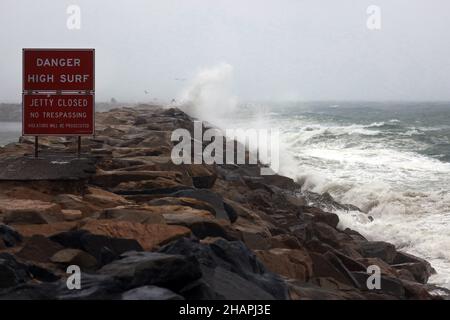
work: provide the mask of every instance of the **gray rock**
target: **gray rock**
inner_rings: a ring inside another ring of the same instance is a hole
[[[4,241],[3,242],[6,247],[13,247],[22,242],[23,238],[19,233],[12,228],[6,225],[1,224],[0,227],[0,241]]]
[[[218,239],[208,244],[198,242],[194,240],[182,238],[169,244],[160,249],[160,252],[171,254],[180,254],[195,257],[199,262],[204,272],[204,276],[201,280],[185,289],[182,293],[187,299],[219,299],[221,294],[235,292],[238,297],[247,297],[248,292],[243,292],[239,294],[234,289],[233,280],[242,285],[242,289],[253,291],[260,297],[272,297],[276,299],[287,299],[288,296],[287,287],[281,277],[268,271],[252,252],[241,241],[228,241],[224,239]],[[217,283],[219,281],[218,275],[223,275],[226,280],[232,283],[224,284]],[[251,289],[255,286],[260,289]]]
[[[361,242],[356,250],[359,251],[363,257],[368,258],[378,258],[384,261],[389,264],[392,264],[397,254],[395,246],[389,243],[381,241],[370,241],[366,242]]]
[[[156,286],[148,285],[150,286],[144,286],[140,287],[124,292],[121,296],[121,300],[184,300],[183,297],[167,289]]]
[[[30,274],[27,266],[23,264],[18,262],[11,254],[5,253],[0,253],[0,288],[6,288],[15,286],[19,284],[27,281],[31,279]]]
[[[101,274],[111,276],[121,282],[125,288],[130,288],[147,285],[155,285],[165,287],[174,290],[180,289],[187,284],[201,277],[202,274],[198,263],[195,258],[178,255],[150,252],[128,252],[121,255],[119,259],[101,268],[98,272]]]

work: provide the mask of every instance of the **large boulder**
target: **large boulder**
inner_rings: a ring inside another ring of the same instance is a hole
[[[113,188],[123,182],[140,181],[152,180],[161,177],[170,179],[175,180],[180,177],[180,172],[156,171],[115,171],[100,171],[91,179],[92,183],[101,187]]]
[[[99,219],[108,219],[128,221],[132,222],[136,222],[146,224],[166,224],[162,213],[167,211],[162,208],[146,206],[122,206],[120,207],[112,208],[104,210],[99,216]]]
[[[23,264],[18,262],[11,254],[5,253],[0,253],[0,289],[5,288],[12,287],[25,282],[31,279],[29,271],[27,266]]]
[[[154,206],[161,206],[170,205],[185,206],[190,207],[194,209],[203,210],[209,211],[211,214],[215,216],[215,209],[209,203],[193,198],[173,197],[164,197],[152,200],[148,202],[149,205]]]
[[[66,248],[58,251],[50,257],[50,261],[54,263],[60,264],[64,266],[75,265],[79,266],[83,271],[95,269],[97,265],[97,260],[91,255],[81,250],[77,249]]]
[[[432,267],[429,262],[425,260],[409,254],[402,252],[397,252],[395,257],[392,263],[392,267],[398,270],[406,270],[410,272],[413,276],[415,280],[421,283],[427,283],[429,277],[436,272]]]
[[[37,235],[48,237],[62,232],[69,231],[76,229],[79,225],[75,222],[55,222],[57,223],[45,224],[40,224],[20,225],[16,225],[15,228],[22,236],[27,237],[31,237]]]
[[[394,245],[386,242],[380,241],[361,241],[357,249],[363,257],[368,258],[378,258],[384,261],[389,264],[393,263],[396,256],[397,256],[397,252]]]
[[[183,238],[173,242],[161,248],[160,252],[171,254],[179,254],[196,258],[201,265],[204,276],[196,283],[184,288],[183,295],[188,299],[222,299],[225,297],[231,298],[231,291],[234,295],[233,299],[250,299],[252,291],[256,292],[252,299],[258,298],[265,299],[271,298],[280,299],[287,299],[287,287],[281,277],[267,270],[263,264],[259,261],[255,254],[251,251],[240,241],[229,241],[220,238],[214,239],[206,239],[201,242],[190,239]],[[242,285],[242,291],[238,290]]]
[[[210,215],[208,211],[204,211],[196,210],[191,209],[192,212],[176,213],[171,213],[163,215],[166,222],[170,225],[177,225],[184,226],[190,229],[193,234],[198,238],[201,239],[209,237],[221,237],[230,240],[236,240],[232,233],[227,222],[222,220],[216,219]]]
[[[80,196],[72,194],[60,194],[54,197],[54,201],[60,205],[64,209],[73,210],[77,210],[81,211],[84,217],[88,217],[100,209],[99,207],[92,203],[82,200],[84,199]]]
[[[85,230],[72,230],[74,231],[61,232],[50,237],[51,240],[56,242],[67,248],[80,249],[94,256],[98,263],[101,265],[111,262],[121,254],[128,251],[139,251],[144,250],[137,240],[131,239],[115,238],[98,234],[93,234]]]
[[[24,245],[20,251],[15,255],[24,260],[28,260],[38,262],[44,262],[42,263],[50,262],[50,257],[55,253],[63,248],[61,245],[41,235],[35,235],[25,241]]]
[[[191,282],[201,277],[202,273],[199,264],[195,258],[177,255],[149,252],[129,252],[121,255],[119,259],[103,267],[99,270],[99,274],[110,276],[119,281],[124,288],[133,288],[148,285],[155,285],[165,287],[175,291],[179,290]]]
[[[22,242],[23,238],[16,230],[6,225],[2,224],[0,224],[0,247],[13,247]]]
[[[358,281],[362,290],[366,290],[375,292],[379,292],[388,294],[398,298],[405,298],[405,288],[401,280],[396,278],[384,275],[381,275],[380,282],[380,289],[369,289],[367,285],[367,281],[370,275],[365,272],[352,272],[353,277]]]
[[[355,286],[353,278],[349,276],[348,272],[342,270],[331,261],[325,256],[321,254],[310,252],[310,256],[312,260],[313,266],[313,277],[330,277],[343,284],[350,286]]]
[[[111,208],[116,207],[122,205],[126,205],[130,202],[121,196],[107,191],[99,188],[89,187],[87,189],[87,194],[84,195],[83,200],[101,208]]]
[[[7,224],[43,224],[65,220],[61,213],[61,209],[59,205],[54,203],[37,200],[15,199],[0,199],[0,210],[4,215],[3,221]]]
[[[262,263],[271,271],[284,276],[288,278],[295,279],[302,281],[308,281],[312,275],[313,271],[312,261],[307,251],[296,249],[286,249],[276,248],[278,249],[262,250],[256,251],[256,254]]]
[[[214,208],[216,218],[223,219],[227,220],[231,222],[235,222],[237,218],[237,214],[233,208],[229,205],[224,202],[222,196],[209,190],[203,189],[198,189],[194,190],[187,190],[177,191],[171,195],[177,197],[189,198],[193,198],[207,203]]]
[[[186,166],[187,171],[192,180],[193,185],[197,188],[202,188],[209,189],[213,187],[215,182],[217,178],[217,174],[211,170],[208,169],[205,165],[197,164],[192,164]]]
[[[182,226],[159,224],[143,224],[126,221],[104,220],[90,220],[81,228],[93,234],[105,236],[113,238],[132,239],[136,240],[141,245],[143,249],[149,251],[169,242],[181,237],[189,236],[191,231],[187,228]]]

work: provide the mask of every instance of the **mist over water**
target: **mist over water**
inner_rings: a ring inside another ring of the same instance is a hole
[[[2,146],[14,141],[17,141],[21,134],[22,124],[19,122],[4,122],[0,121],[0,146]]]

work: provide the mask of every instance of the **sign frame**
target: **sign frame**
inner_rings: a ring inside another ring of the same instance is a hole
[[[95,93],[95,48],[22,48],[22,92],[48,92],[61,91],[76,92],[80,92],[91,91]],[[25,89],[25,51],[52,51],[56,52],[61,51],[91,51],[93,58],[92,74],[93,82],[93,90],[80,90],[72,89],[68,90],[52,89],[30,89],[32,90]]]

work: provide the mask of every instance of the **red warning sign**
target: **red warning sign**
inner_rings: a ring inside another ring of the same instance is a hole
[[[95,81],[94,77],[95,67],[94,49],[23,49],[23,91],[95,91],[94,87]]]
[[[78,135],[94,135],[94,96],[90,94],[23,94],[23,135],[31,135],[35,136],[42,135]]]

